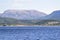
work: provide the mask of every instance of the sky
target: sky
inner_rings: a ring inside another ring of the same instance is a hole
[[[55,10],[60,10],[60,0],[0,0],[0,13],[2,13],[6,10],[10,9],[21,10],[37,10],[43,12],[47,14],[49,14]]]

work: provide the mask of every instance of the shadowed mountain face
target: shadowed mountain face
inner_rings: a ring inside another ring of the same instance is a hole
[[[45,13],[34,10],[6,10],[2,15],[1,13],[1,17],[4,17],[13,18],[25,20],[38,19],[41,17],[46,16],[46,14]]]
[[[55,10],[57,11],[53,11],[51,14],[44,17],[42,18],[47,20],[49,19],[50,20],[54,19],[52,20],[60,20],[60,10]]]
[[[52,12],[49,16],[51,19],[51,17],[55,19],[58,18],[60,18],[60,10]]]

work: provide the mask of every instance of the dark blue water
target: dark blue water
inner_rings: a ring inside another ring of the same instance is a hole
[[[0,27],[0,40],[60,40],[60,27]]]

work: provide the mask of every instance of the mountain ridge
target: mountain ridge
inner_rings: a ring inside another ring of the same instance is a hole
[[[35,19],[33,20],[38,19],[41,17],[46,16],[46,14],[45,13],[34,10],[6,10],[6,12],[5,10],[3,14],[1,14],[1,17],[6,17],[13,18],[26,20],[27,19]]]

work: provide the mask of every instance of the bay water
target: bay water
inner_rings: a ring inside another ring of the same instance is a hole
[[[40,26],[42,27],[37,26],[33,27],[34,26],[29,27],[31,26],[25,26],[21,27],[23,26],[19,27],[15,26],[16,27],[8,27],[10,26],[6,27],[2,26],[1,28],[0,26],[0,40],[60,40],[60,27],[59,26],[55,27],[51,26],[53,27],[44,27]]]

